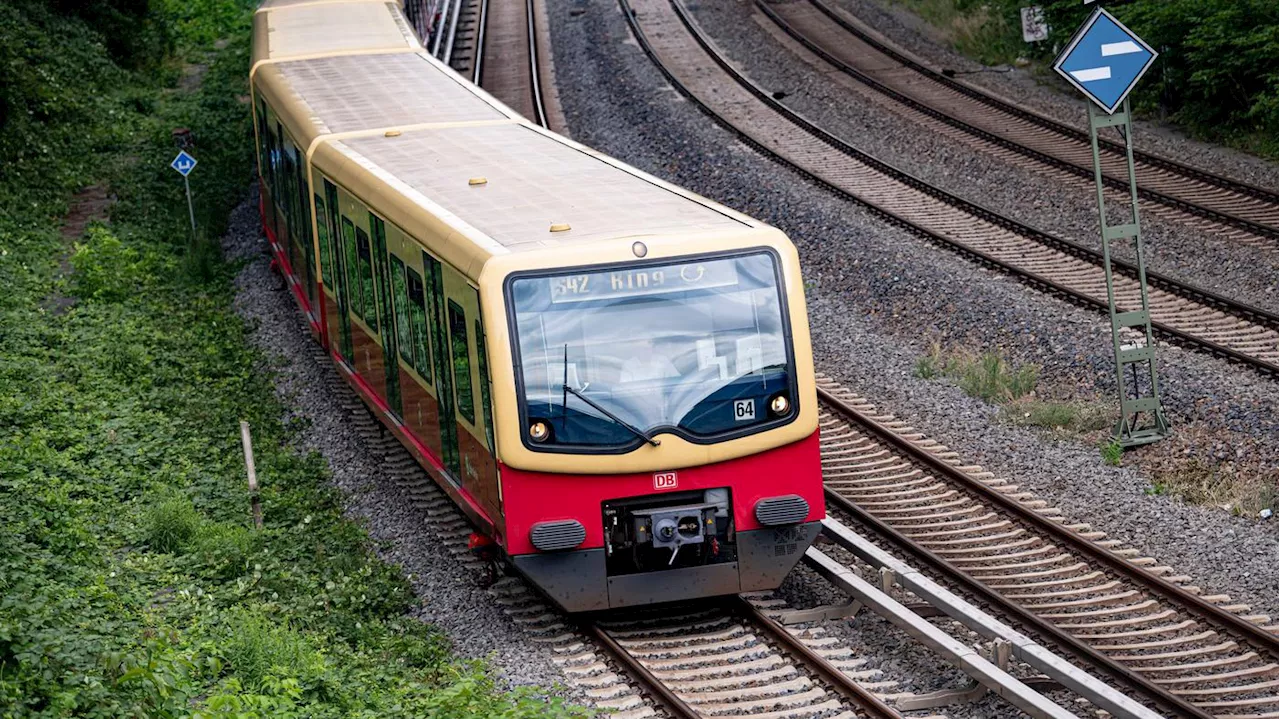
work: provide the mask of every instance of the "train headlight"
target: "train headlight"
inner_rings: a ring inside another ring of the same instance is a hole
[[[773,397],[768,405],[771,413],[776,416],[783,416],[790,411],[790,403],[785,395],[780,394]]]
[[[532,440],[540,443],[545,441],[551,436],[551,429],[544,421],[533,421],[529,427],[529,435]]]

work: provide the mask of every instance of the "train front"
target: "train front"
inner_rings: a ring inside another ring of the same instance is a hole
[[[744,241],[710,243],[710,250],[687,255],[690,243],[627,242],[627,260],[509,272],[501,283],[512,370],[506,386],[495,368],[503,534],[499,542],[513,564],[567,611],[587,611],[768,589],[778,586],[816,536],[824,511],[812,359],[798,261],[794,247],[780,232],[760,230]]]

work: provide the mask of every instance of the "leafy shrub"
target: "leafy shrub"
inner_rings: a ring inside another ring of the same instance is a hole
[[[248,567],[251,557],[260,549],[261,543],[259,535],[244,527],[222,522],[207,522],[199,528],[194,544],[194,554],[208,572],[220,578],[229,578],[243,574]]]
[[[75,294],[82,299],[91,299],[109,302],[120,302],[141,290],[146,274],[145,262],[138,251],[123,244],[120,239],[105,226],[95,223],[88,228],[85,242],[76,244],[70,262],[75,272],[73,282]]]
[[[200,530],[203,519],[188,497],[178,494],[168,494],[154,501],[147,506],[143,514],[143,531],[147,544],[157,551],[169,553],[176,553],[190,544]]]
[[[221,643],[221,654],[229,667],[250,691],[268,688],[273,678],[295,679],[305,685],[319,681],[328,670],[324,658],[312,648],[306,638],[290,627],[288,623],[280,618],[270,618],[257,611],[234,609],[230,612],[227,632]]]

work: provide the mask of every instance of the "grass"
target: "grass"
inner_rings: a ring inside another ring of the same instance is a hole
[[[28,113],[9,113],[0,139],[0,347],[0,716],[10,719],[77,717],[490,717],[554,719],[579,714],[558,702],[498,689],[485,665],[458,661],[443,635],[405,614],[416,598],[403,575],[374,555],[366,532],[346,518],[321,458],[293,451],[297,427],[284,424],[267,359],[249,345],[249,329],[233,311],[235,266],[222,261],[214,240],[253,179],[248,110],[243,104],[252,3],[246,0],[153,1],[177,48],[143,73],[116,65],[93,27],[49,3],[0,1],[0,55],[18,53],[0,90],[0,100],[31,90]],[[105,186],[116,199],[107,221],[92,226],[72,246],[59,232],[73,192],[89,185]],[[192,248],[182,185],[170,168],[173,127],[191,128],[200,164],[191,180],[203,242]],[[259,530],[250,521],[238,427],[241,419],[253,425],[265,523]],[[207,65],[200,87],[179,87],[184,64]],[[75,300],[54,312],[46,308],[51,295]]]
[[[176,553],[185,547],[194,539],[201,528],[202,517],[188,498],[183,495],[173,494],[159,498],[144,508],[142,519],[142,527],[147,544],[155,551],[169,553]]]
[[[1112,408],[1100,402],[1070,401],[1057,401],[1034,398],[1024,398],[1007,404],[1001,408],[1002,418],[1013,424],[1035,427],[1069,435],[1082,435],[1109,428],[1114,420]]]
[[[900,0],[900,3],[920,16],[937,29],[944,40],[960,53],[984,65],[1012,64],[1025,53],[1025,45],[1021,38],[1021,29],[1011,24],[1003,13],[993,10],[989,5],[974,3],[959,3],[955,0]]]
[[[1243,468],[1208,462],[1198,459],[1190,459],[1152,470],[1148,494],[1176,496],[1189,503],[1213,506],[1239,515],[1256,518],[1263,509],[1276,510],[1278,502],[1274,468],[1268,471],[1264,468]]]
[[[1039,367],[1035,365],[1013,366],[996,352],[975,352],[961,349],[946,351],[936,342],[927,354],[916,360],[915,374],[923,379],[950,378],[969,395],[993,403],[1002,403],[1016,400],[1034,392],[1038,378]]]
[[[1100,455],[1104,463],[1110,466],[1120,466],[1123,455],[1123,448],[1118,441],[1113,438],[1109,438],[1099,444],[1099,449]]]

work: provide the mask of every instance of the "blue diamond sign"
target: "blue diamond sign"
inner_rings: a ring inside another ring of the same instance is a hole
[[[1099,7],[1076,33],[1054,64],[1054,69],[1068,81],[1109,114],[1116,110],[1157,57],[1157,53],[1140,38],[1104,9]]]
[[[196,165],[197,161],[185,151],[180,151],[179,153],[171,163],[172,168],[185,177],[189,175]]]

